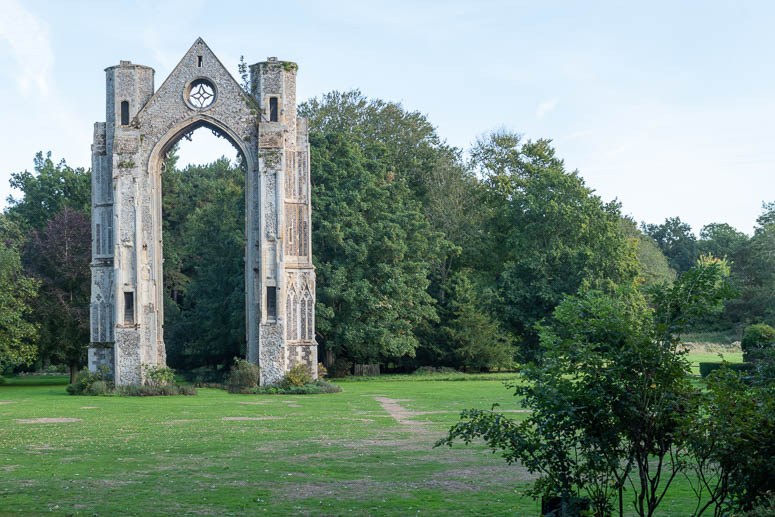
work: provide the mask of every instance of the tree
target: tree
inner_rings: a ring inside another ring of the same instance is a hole
[[[582,495],[589,498],[595,516],[609,515],[613,512],[612,499],[618,496],[620,516],[623,512],[623,489],[627,483],[633,491],[633,507],[638,515],[652,516],[676,475],[684,468],[680,458],[686,453],[686,424],[696,412],[696,391],[688,377],[688,364],[679,346],[679,336],[693,320],[708,311],[719,310],[728,290],[726,265],[720,261],[704,261],[677,279],[672,286],[663,285],[652,289],[649,306],[641,293],[628,285],[609,290],[583,289],[576,295],[566,297],[553,313],[552,320],[541,327],[541,362],[528,364],[523,370],[526,382],[512,386],[526,408],[532,410],[524,420],[516,421],[496,411],[468,410],[461,413],[461,420],[438,445],[461,439],[466,443],[481,437],[493,451],[500,451],[508,462],[521,461],[527,469],[540,475],[533,488],[534,495],[560,494],[564,503],[562,515],[567,515],[572,498]]]
[[[677,217],[666,219],[664,223],[660,225],[643,223],[642,228],[645,233],[654,239],[668,260],[671,267],[679,273],[683,273],[693,266],[699,255],[696,239],[689,225]]]
[[[62,159],[57,165],[52,161],[50,151],[45,156],[39,151],[34,158],[34,172],[24,171],[11,174],[11,186],[22,191],[23,196],[20,200],[11,196],[7,199],[9,207],[6,212],[10,217],[19,222],[28,229],[42,229],[51,218],[65,207],[88,214],[91,206],[91,181],[89,171],[80,168],[72,169]]]
[[[447,324],[443,326],[441,335],[446,338],[447,358],[444,363],[467,369],[489,369],[499,367],[509,367],[513,365],[516,351],[513,337],[501,329],[498,323],[482,308],[483,304],[478,298],[478,292],[466,272],[456,273],[451,282],[452,289],[449,297],[450,315]]]
[[[366,154],[346,135],[336,134],[316,135],[311,136],[313,197],[317,216],[313,220],[313,247],[318,286],[316,314],[318,341],[338,356],[365,363],[413,356],[419,343],[414,330],[422,323],[436,320],[432,297],[427,292],[430,265],[438,255],[440,236],[433,232],[403,180],[388,171],[384,161],[367,157],[380,155],[375,149]]]
[[[70,383],[74,382],[77,373],[84,362],[89,341],[89,323],[91,239],[91,224],[87,214],[65,207],[50,219],[43,229],[34,231],[24,253],[28,271],[40,282],[39,295],[32,306],[34,320],[38,323],[40,330],[38,345],[44,365],[52,361],[67,364],[70,370]]]
[[[700,239],[697,244],[698,252],[702,255],[710,255],[719,258],[727,258],[732,259],[748,241],[748,236],[725,223],[711,223],[703,227],[700,232]]]
[[[766,324],[754,324],[745,328],[741,342],[741,347],[743,352],[744,360],[749,361],[755,361],[766,355],[766,350],[775,348],[775,328]]]
[[[166,161],[162,178],[164,219],[165,339],[170,364],[180,368],[193,368],[206,365],[212,367],[229,364],[235,356],[244,355],[245,339],[244,251],[245,247],[244,220],[244,169],[238,165],[234,167],[226,157],[207,165],[189,166],[182,170],[176,168],[174,152]]]
[[[523,141],[519,135],[501,130],[476,143],[471,152],[472,161],[489,191],[484,204],[486,238],[481,245],[487,252],[486,261],[477,268],[488,273],[497,293],[497,303],[492,307],[507,330],[522,338],[523,359],[529,359],[538,342],[535,323],[549,316],[565,295],[576,292],[582,284],[609,283],[628,283],[636,277],[638,268],[634,245],[629,242],[620,225],[619,206],[615,203],[604,203],[587,187],[576,172],[568,173],[548,140]]]
[[[757,220],[757,226],[752,237],[740,247],[734,258],[733,271],[735,280],[741,292],[740,298],[731,302],[727,310],[727,317],[734,321],[743,323],[760,322],[775,325],[775,203],[768,203],[763,206],[763,212]]]
[[[37,282],[23,275],[19,253],[16,249],[0,241],[0,373],[6,368],[19,365],[28,365],[33,362],[37,354],[35,343],[37,336],[37,327],[29,319],[30,305],[36,295]]]
[[[639,230],[635,221],[626,216],[620,221],[624,232],[637,248],[637,259],[639,267],[639,278],[642,283],[647,286],[663,283],[672,283],[676,277],[676,273],[670,266],[667,259],[655,241],[649,236]]]
[[[386,173],[396,176],[408,186],[419,200],[424,201],[431,182],[430,178],[440,158],[455,159],[457,151],[444,145],[433,126],[424,115],[416,111],[406,111],[400,103],[367,98],[358,89],[345,92],[334,91],[307,101],[299,106],[299,115],[308,118],[311,132],[319,135],[328,134],[338,134],[359,147],[366,158],[378,160],[385,165]]]

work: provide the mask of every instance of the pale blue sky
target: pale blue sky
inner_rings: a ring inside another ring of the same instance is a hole
[[[639,221],[662,222],[666,217],[680,216],[697,231],[709,222],[727,222],[750,234],[763,201],[775,201],[775,2],[667,2],[377,1],[277,2],[251,1],[0,1],[0,197],[7,197],[9,173],[30,168],[36,150],[49,150],[72,165],[89,167],[93,122],[104,120],[104,69],[125,59],[155,68],[157,88],[199,35],[235,74],[240,54],[251,64],[271,56],[299,62],[298,93],[300,101],[332,90],[361,89],[367,96],[402,102],[405,108],[425,113],[444,139],[465,150],[479,135],[502,126],[525,134],[528,138],[550,137],[569,169],[576,169],[605,200],[619,198],[625,212]],[[224,152],[199,136],[194,141],[207,151],[201,159],[210,161]]]

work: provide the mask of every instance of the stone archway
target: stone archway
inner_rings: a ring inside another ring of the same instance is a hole
[[[206,125],[228,139],[244,155],[246,166],[246,250],[245,255],[247,359],[261,366],[261,384],[274,384],[295,364],[304,363],[317,375],[317,348],[314,337],[315,276],[311,256],[311,215],[309,173],[309,151],[306,120],[296,117],[295,81],[297,65],[272,58],[251,66],[251,95],[245,93],[201,38],[194,43],[159,89],[154,92],[154,70],[126,61],[107,69],[106,123],[96,122],[92,150],[92,277],[90,371],[105,366],[113,372],[117,385],[144,383],[144,366],[164,366],[166,362],[163,327],[161,165],[166,152],[182,135]]]

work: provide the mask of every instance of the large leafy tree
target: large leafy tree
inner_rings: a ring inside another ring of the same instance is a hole
[[[12,241],[21,250],[22,266],[27,275],[39,278],[41,286],[39,295],[29,301],[31,318],[40,325],[40,334],[36,344],[40,358],[45,363],[52,361],[68,364],[73,372],[83,363],[88,336],[88,302],[90,286],[89,264],[90,260],[90,174],[88,170],[69,167],[63,159],[56,164],[49,153],[40,152],[35,155],[33,172],[25,171],[11,174],[11,186],[21,191],[22,197],[9,197],[4,217],[4,231],[7,241]]]
[[[487,255],[479,270],[489,272],[497,288],[498,299],[494,309],[509,330],[523,339],[523,350],[528,356],[538,340],[534,325],[540,320],[549,316],[565,295],[576,292],[582,284],[613,283],[628,283],[636,277],[638,270],[635,248],[621,229],[619,206],[615,203],[605,203],[590,190],[576,172],[568,172],[547,140],[525,141],[517,134],[500,130],[481,140],[472,148],[471,157],[488,189],[488,198],[485,206],[487,238],[483,243]]]
[[[468,410],[439,444],[451,444],[456,440],[471,441],[480,437],[495,451],[501,451],[508,462],[520,461],[531,471],[541,474],[533,489],[537,496],[559,495],[563,502],[561,515],[569,515],[574,495],[589,498],[595,516],[612,515],[617,498],[620,516],[623,512],[625,485],[632,489],[632,506],[639,516],[653,516],[669,486],[684,466],[682,459],[687,453],[686,430],[696,412],[696,391],[687,375],[689,366],[679,345],[679,336],[697,316],[721,310],[723,300],[729,293],[725,263],[707,260],[678,278],[673,285],[654,287],[647,299],[629,285],[607,290],[583,289],[576,295],[566,297],[553,313],[553,317],[542,329],[540,347],[542,362],[529,364],[524,370],[526,383],[514,386],[530,413],[524,420],[516,420],[496,411]]]
[[[347,135],[327,134],[322,136],[313,135],[311,140],[313,197],[316,215],[313,219],[313,246],[318,285],[316,314],[318,341],[338,356],[359,362],[377,362],[414,355],[419,343],[415,330],[421,323],[436,320],[432,297],[427,293],[430,264],[438,253],[440,235],[433,232],[403,180],[387,169],[384,161],[370,156],[381,156],[376,148],[367,154]]]
[[[36,281],[24,275],[18,250],[4,242],[0,242],[0,373],[7,367],[32,364],[37,355],[37,349],[35,342],[37,335],[37,328],[30,318],[30,306],[34,299],[38,285]]]
[[[10,183],[12,187],[21,191],[23,195],[21,198],[9,197],[7,213],[10,217],[29,229],[42,229],[50,219],[66,207],[89,214],[91,204],[91,183],[89,171],[82,168],[73,168],[67,165],[64,159],[55,164],[50,153],[39,152],[35,155],[33,172],[27,171],[12,173]]]
[[[764,204],[762,213],[758,219],[754,234],[749,240],[740,246],[734,256],[733,273],[741,292],[740,298],[731,302],[727,309],[727,316],[735,322],[765,322],[775,325],[775,202]]]
[[[645,233],[654,239],[668,260],[671,267],[680,274],[693,266],[699,255],[697,241],[690,226],[678,217],[668,218],[661,224],[643,224],[642,228]]]
[[[76,372],[84,362],[89,341],[89,321],[91,238],[91,228],[89,216],[82,212],[65,207],[49,220],[43,229],[34,231],[24,253],[27,270],[41,283],[38,296],[33,306],[34,317],[40,328],[38,346],[43,363],[66,364],[70,370],[71,383],[75,381]]]
[[[676,273],[670,266],[667,259],[659,247],[653,239],[638,229],[637,223],[629,217],[626,217],[621,220],[621,225],[624,232],[628,237],[631,243],[635,244],[637,251],[637,260],[639,268],[638,278],[641,283],[646,286],[664,283],[670,283],[676,278]]]
[[[708,255],[719,258],[727,258],[731,259],[736,256],[739,251],[748,241],[748,236],[726,223],[711,223],[703,227],[700,232],[700,239],[697,244],[698,250],[701,255]]]
[[[244,355],[245,343],[244,246],[244,169],[224,158],[204,166],[189,166],[181,170],[176,168],[174,154],[167,160],[162,179],[163,183],[165,308],[165,337],[170,365],[187,368],[228,364],[235,356]]]
[[[334,91],[309,100],[299,106],[299,114],[308,118],[312,132],[320,134],[340,134],[359,147],[367,158],[376,159],[383,163],[387,173],[397,176],[405,182],[420,200],[424,200],[433,180],[434,172],[438,173],[438,163],[441,157],[454,160],[457,151],[444,145],[433,126],[421,112],[405,110],[400,103],[368,98],[357,89],[345,92]]]

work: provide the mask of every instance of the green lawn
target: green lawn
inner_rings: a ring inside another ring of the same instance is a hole
[[[688,353],[687,357],[691,364],[691,370],[694,375],[699,375],[699,362],[715,362],[726,361],[730,363],[742,363],[742,352],[739,348],[723,351],[710,352],[704,351],[692,351]]]
[[[11,379],[0,391],[0,514],[103,515],[406,515],[538,515],[538,504],[520,494],[531,476],[520,467],[509,465],[480,446],[433,449],[432,444],[456,421],[459,410],[472,407],[489,408],[495,401],[518,418],[518,402],[503,385],[503,375],[494,380],[440,381],[407,378],[341,382],[343,393],[311,396],[231,395],[221,390],[201,389],[196,397],[121,398],[117,397],[75,397],[64,394],[64,378]],[[664,503],[660,515],[687,515],[694,502],[685,484],[678,484]],[[41,418],[78,420],[62,422],[39,423]]]

